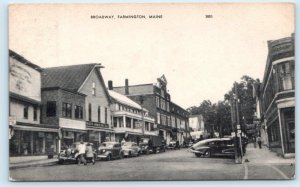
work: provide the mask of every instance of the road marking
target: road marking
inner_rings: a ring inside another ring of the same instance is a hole
[[[285,179],[291,179],[285,175],[281,170],[271,165],[266,165],[268,166],[276,171]]]
[[[244,180],[247,180],[248,178],[248,164],[245,164],[244,167],[245,167],[245,171]]]

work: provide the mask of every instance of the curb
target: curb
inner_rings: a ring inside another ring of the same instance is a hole
[[[57,161],[52,161],[50,162],[42,163],[38,163],[22,164],[8,167],[10,168],[8,169],[16,169],[23,168],[32,167],[45,166],[49,166],[56,165],[57,163]]]

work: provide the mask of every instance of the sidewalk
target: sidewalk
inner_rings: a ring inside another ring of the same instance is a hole
[[[12,169],[28,167],[37,166],[44,166],[55,165],[57,162],[57,156],[55,156],[51,159],[47,159],[49,158],[46,156],[20,156],[16,157],[10,157],[9,160],[9,168]]]
[[[264,146],[263,145],[261,149],[259,149],[258,144],[256,148],[255,149],[253,143],[249,143],[247,147],[246,153],[244,157],[243,156],[243,161],[244,163],[255,164],[295,164],[295,158],[284,158],[277,155],[277,153],[273,152],[271,152],[268,148]],[[247,158],[249,162],[245,162],[245,161]]]

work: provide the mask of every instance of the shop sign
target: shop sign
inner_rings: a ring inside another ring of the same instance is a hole
[[[96,122],[91,122],[87,121],[86,123],[86,127],[97,128],[109,128],[109,125],[107,124]]]

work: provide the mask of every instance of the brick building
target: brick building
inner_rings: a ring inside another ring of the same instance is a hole
[[[177,137],[176,130],[172,130],[171,121],[171,113],[170,109],[171,97],[167,89],[167,81],[164,75],[157,79],[157,84],[149,83],[151,84],[129,85],[127,78],[125,81],[125,86],[116,87],[112,88],[117,92],[121,94],[125,95],[136,102],[149,111],[149,115],[155,119],[155,128],[158,129],[159,136],[163,136],[167,143],[169,143],[171,139],[176,139]]]
[[[97,146],[102,142],[112,138],[110,106],[111,101],[103,80],[100,70],[103,67],[99,64],[85,64],[81,65],[65,66],[49,68],[45,68],[42,79],[42,102],[43,106],[42,115],[42,122],[56,126],[60,129],[59,134],[61,146],[69,146],[74,142],[82,140],[92,142]]]
[[[40,155],[47,154],[47,152],[51,147],[56,151],[58,127],[45,124],[41,124],[40,118],[41,104],[41,77],[42,69],[39,67],[15,52],[11,50],[9,52],[9,85],[10,83],[9,92],[9,116],[10,122],[9,127],[10,131],[9,138],[9,144],[10,156],[23,155]]]
[[[260,99],[260,107],[258,112],[262,113],[260,120],[261,121],[260,125],[266,134],[269,148],[274,151],[286,157],[294,156],[295,152],[295,68],[294,45],[294,34],[292,36],[276,40],[268,41],[268,45],[269,51],[263,80],[256,90],[260,92],[256,94]]]

